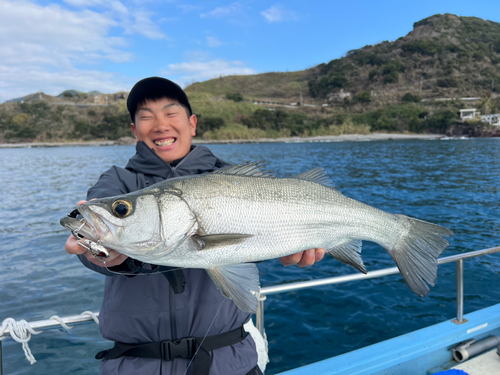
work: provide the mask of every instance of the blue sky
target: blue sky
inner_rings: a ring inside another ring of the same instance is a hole
[[[40,91],[54,96],[69,88],[85,91],[96,90],[107,93],[130,89],[137,80],[157,74],[171,79],[183,86],[223,75],[293,71],[305,69],[343,56],[347,51],[386,40],[393,41],[411,31],[415,22],[437,13],[450,13],[462,16],[474,16],[500,23],[500,2],[496,0],[484,0],[480,2],[427,0],[408,2],[399,0],[301,1],[292,0],[279,2],[254,0],[229,1],[131,0],[96,0],[24,1],[0,0],[0,102]]]

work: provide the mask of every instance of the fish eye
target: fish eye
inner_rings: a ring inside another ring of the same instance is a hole
[[[128,201],[122,200],[118,200],[114,202],[113,201],[112,207],[111,207],[113,215],[120,218],[126,217],[132,210],[132,204]]]

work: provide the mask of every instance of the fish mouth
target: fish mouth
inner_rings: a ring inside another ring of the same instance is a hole
[[[173,144],[177,141],[177,138],[173,137],[167,137],[169,138],[165,138],[154,140],[153,142],[156,146],[160,147],[164,147],[169,146]]]
[[[72,216],[66,216],[60,220],[60,224],[65,228],[72,232],[76,237],[80,238],[84,237],[93,241],[97,242],[99,239],[94,230],[84,219],[71,217]]]
[[[89,206],[84,204],[77,207],[78,212],[84,217],[81,219],[85,224],[84,228],[89,228],[94,238],[85,237],[99,242],[110,235],[110,232],[113,236],[115,227],[113,224],[97,213]]]

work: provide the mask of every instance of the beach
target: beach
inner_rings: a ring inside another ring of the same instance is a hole
[[[441,134],[420,134],[376,133],[372,133],[366,135],[356,134],[333,136],[299,137],[277,138],[239,139],[229,140],[206,140],[193,138],[193,144],[233,144],[256,143],[296,143],[319,142],[342,142],[365,141],[411,140],[419,139],[430,140],[440,139],[445,136]],[[114,141],[103,141],[59,142],[42,142],[20,143],[8,143],[0,144],[0,148],[19,148],[42,147],[85,146],[106,146],[131,144],[135,143],[135,139],[131,137],[127,137]]]

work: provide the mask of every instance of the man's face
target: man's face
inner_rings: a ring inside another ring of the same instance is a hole
[[[195,134],[197,120],[195,115],[189,117],[185,109],[175,100],[163,98],[158,100],[150,101],[139,105],[135,117],[135,123],[130,124],[137,141],[143,141],[151,148],[155,151],[158,156],[168,163],[186,156],[190,152],[192,138]]]

